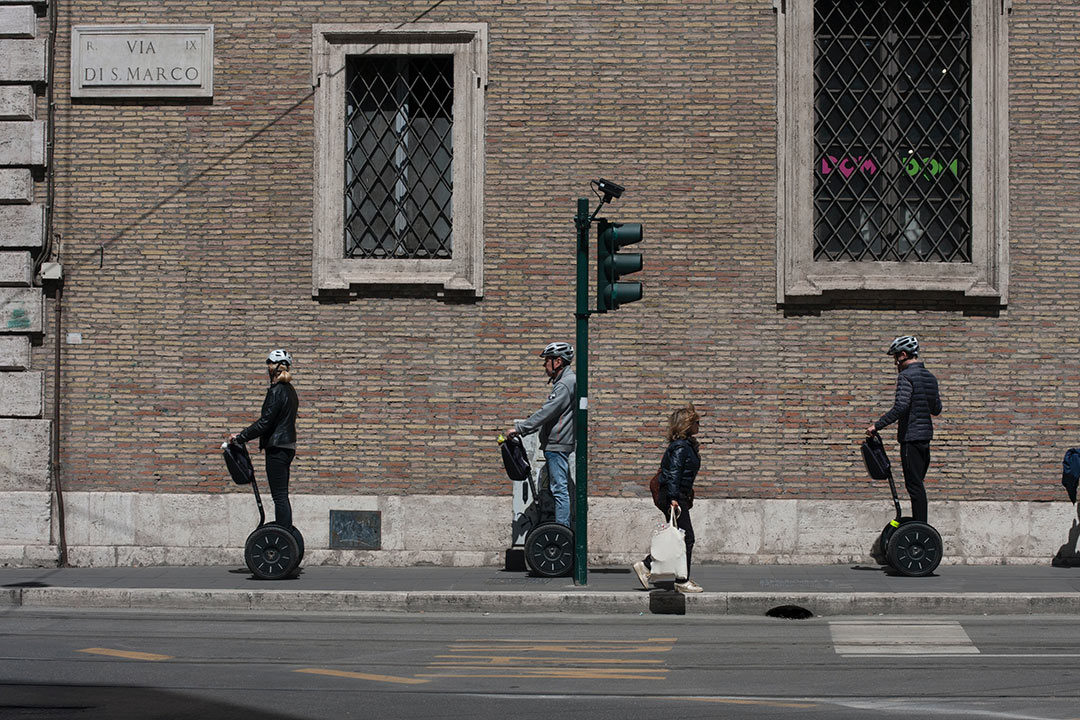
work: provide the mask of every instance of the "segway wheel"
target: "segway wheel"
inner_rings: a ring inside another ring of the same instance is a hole
[[[265,580],[275,580],[287,577],[294,571],[299,561],[299,548],[295,538],[289,530],[277,525],[262,525],[250,534],[245,545],[245,563],[255,577]]]
[[[526,565],[534,574],[546,577],[562,577],[571,574],[574,562],[574,540],[572,531],[567,527],[558,523],[551,522],[542,524],[531,530],[525,539],[524,550]]]
[[[887,556],[889,565],[904,575],[915,577],[929,575],[937,568],[942,558],[942,542],[939,533],[931,526],[921,522],[914,521],[903,524],[894,531],[888,543]]]
[[[290,526],[290,532],[296,541],[298,546],[297,566],[302,559],[303,559],[305,552],[304,538],[299,529],[294,526]]]
[[[884,565],[889,563],[887,559],[887,551],[890,539],[897,529],[891,522],[882,529],[877,548],[881,555],[876,557],[880,564]],[[901,517],[898,522],[902,525],[911,522],[913,518],[907,517]]]

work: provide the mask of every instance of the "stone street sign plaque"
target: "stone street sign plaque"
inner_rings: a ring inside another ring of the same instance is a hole
[[[72,28],[71,77],[71,97],[101,97],[124,98],[159,97],[213,97],[213,25],[115,25],[111,26],[76,26]]]

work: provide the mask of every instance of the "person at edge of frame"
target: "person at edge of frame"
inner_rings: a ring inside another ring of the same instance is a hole
[[[894,422],[898,422],[898,438],[905,485],[911,501],[913,520],[928,523],[928,505],[924,482],[930,463],[930,442],[933,437],[932,416],[941,415],[942,407],[937,380],[919,358],[919,341],[913,336],[896,337],[886,352],[893,357],[898,372],[894,405],[874,423],[866,428],[866,436],[872,436]]]
[[[700,467],[699,443],[695,436],[699,431],[700,417],[692,405],[690,404],[673,412],[669,417],[667,434],[668,446],[662,459],[660,471],[660,504],[669,506],[676,514],[676,526],[683,530],[686,547],[687,578],[676,578],[675,589],[683,593],[700,593],[704,589],[689,577],[693,547],[696,541],[690,513],[694,497],[693,485]],[[652,557],[647,555],[644,560],[633,563],[632,568],[643,588],[650,591]]]
[[[576,377],[570,366],[574,356],[574,347],[564,342],[552,342],[539,354],[544,360],[544,368],[550,383],[555,385],[540,409],[525,420],[515,421],[514,429],[506,432],[507,436],[526,436],[539,431],[540,448],[544,453],[555,509],[555,522],[570,527],[569,468],[569,456],[576,448],[574,399],[576,394]]]
[[[259,419],[240,432],[229,437],[229,442],[244,443],[258,437],[260,450],[264,451],[266,475],[275,509],[275,523],[286,528],[292,528],[292,513],[288,490],[290,467],[296,453],[296,435],[295,424],[299,403],[297,394],[292,384],[291,366],[292,356],[282,348],[269,352],[266,361],[269,383]]]

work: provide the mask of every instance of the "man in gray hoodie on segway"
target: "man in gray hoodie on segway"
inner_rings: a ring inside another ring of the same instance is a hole
[[[539,431],[540,446],[544,453],[555,507],[555,522],[570,527],[569,468],[569,456],[576,448],[574,399],[576,394],[576,377],[570,365],[574,355],[574,348],[566,342],[554,342],[547,345],[539,355],[545,360],[544,369],[554,387],[541,408],[526,420],[515,422],[515,428],[505,434],[526,436]]]
[[[932,416],[940,415],[942,409],[937,380],[918,358],[919,344],[915,336],[901,336],[894,340],[886,353],[894,358],[898,372],[894,406],[866,429],[867,436],[871,436],[894,422],[898,422],[898,436],[905,485],[912,503],[912,518],[926,524],[928,509],[924,481],[930,462],[930,442],[933,436]]]

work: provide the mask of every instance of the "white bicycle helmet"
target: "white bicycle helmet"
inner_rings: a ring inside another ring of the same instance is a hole
[[[554,342],[547,345],[540,354],[541,357],[548,358],[561,358],[568,362],[572,361],[574,354],[574,348],[570,344],[563,342]]]
[[[266,361],[267,364],[284,364],[288,367],[291,367],[292,358],[290,354],[283,349],[274,349],[268,355]]]
[[[888,355],[893,356],[900,354],[901,352],[905,352],[914,357],[918,355],[919,349],[919,344],[917,338],[913,336],[901,336],[894,339],[887,352]]]

